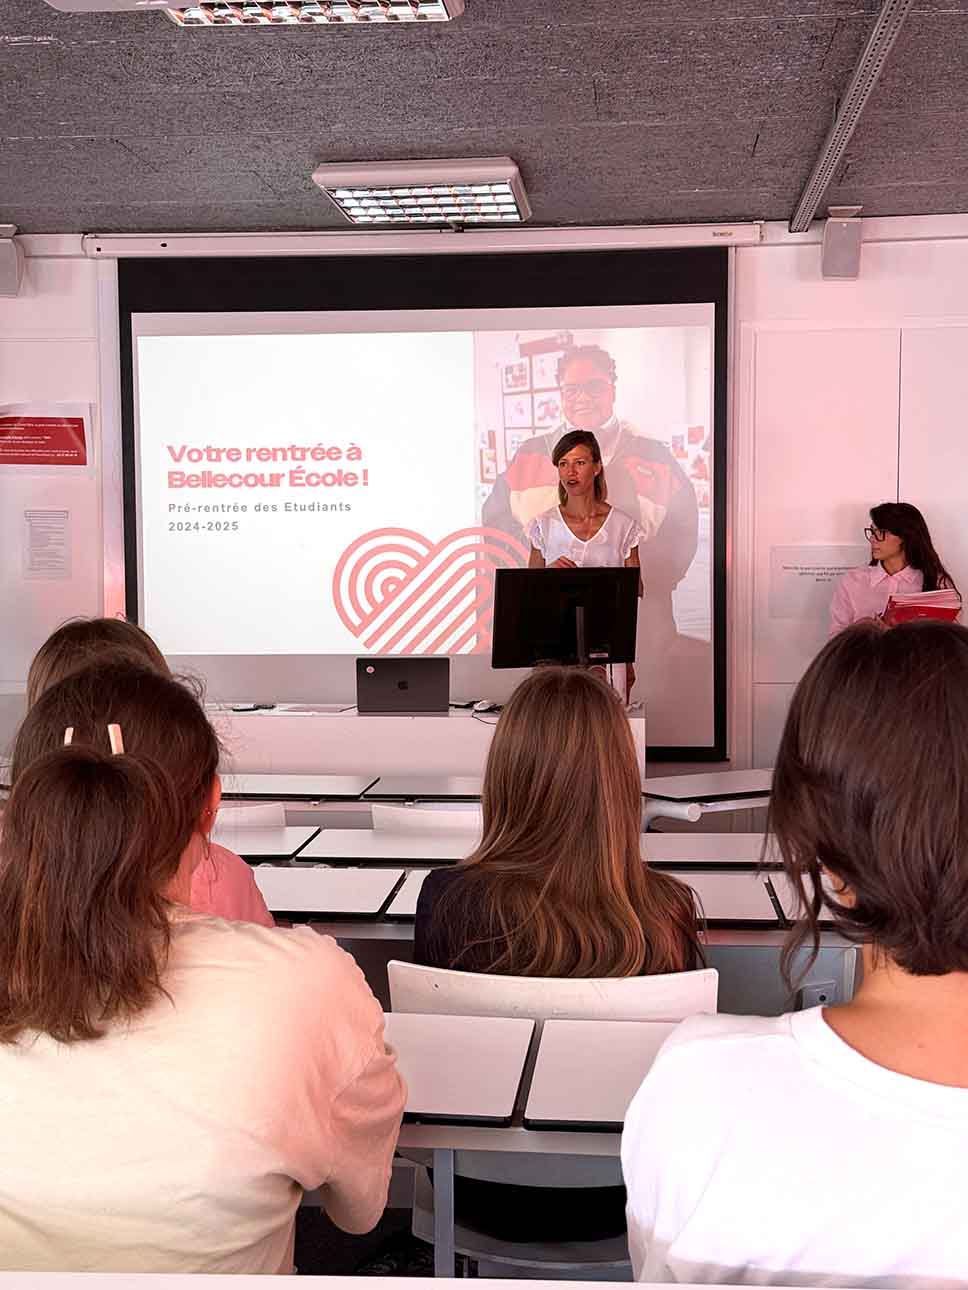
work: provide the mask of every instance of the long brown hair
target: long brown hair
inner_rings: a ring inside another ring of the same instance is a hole
[[[794,957],[809,940],[808,967],[819,949],[819,917],[830,919],[836,930],[853,943],[871,943],[912,975],[935,975],[968,970],[968,702],[968,630],[955,624],[919,621],[884,631],[870,623],[855,624],[832,639],[809,667],[794,694],[775,765],[768,823],[803,911],[784,948],[783,968],[789,982]],[[825,870],[833,879],[832,893],[821,884]]]
[[[149,635],[137,625],[121,618],[74,618],[64,623],[50,635],[35,655],[28,673],[26,699],[28,708],[32,707],[42,693],[52,685],[104,656],[109,648],[117,658],[123,653],[164,675],[171,675],[163,654]]]
[[[578,668],[549,666],[536,669],[515,691],[499,720],[488,758],[482,793],[483,833],[481,844],[464,863],[461,903],[493,930],[486,940],[494,949],[489,971],[514,975],[616,977],[686,970],[702,959],[691,892],[671,877],[650,870],[641,858],[641,782],[629,723],[617,695],[593,674]],[[480,939],[465,948],[480,948]]]
[[[97,1038],[112,1021],[138,1013],[159,992],[169,943],[168,903],[164,894],[194,833],[198,831],[215,778],[219,752],[218,741],[196,698],[182,684],[130,662],[105,662],[73,674],[46,691],[29,711],[16,740],[12,770],[13,787],[4,815],[0,849],[0,1042],[12,1042],[24,1031],[39,1030],[63,1042]],[[119,724],[127,753],[110,756],[107,724]],[[64,748],[65,729],[73,728],[73,744]]]

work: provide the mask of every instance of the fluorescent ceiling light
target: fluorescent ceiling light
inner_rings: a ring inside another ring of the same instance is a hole
[[[441,22],[450,20],[463,12],[464,0],[207,0],[200,4],[165,10],[173,21],[182,27],[277,26]]]
[[[50,6],[60,11],[74,14],[137,12],[162,8],[177,25],[188,27],[257,26],[440,22],[456,18],[464,11],[464,0],[206,0],[198,4],[189,4],[187,0],[45,0]]]
[[[390,162],[322,164],[311,176],[350,223],[367,228],[413,225],[519,225],[530,217],[531,210],[517,165],[509,157],[497,158]]]

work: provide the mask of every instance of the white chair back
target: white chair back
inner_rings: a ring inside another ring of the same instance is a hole
[[[526,1017],[541,1021],[551,1018],[678,1021],[692,1015],[717,1012],[718,971],[708,968],[688,972],[627,978],[580,979],[500,976],[433,968],[392,960],[387,965],[392,1010],[396,1012],[474,1016]]]
[[[456,832],[480,837],[482,830],[482,819],[480,805],[472,802],[464,804],[449,804],[439,807],[427,805],[421,806],[411,806],[399,804],[373,803],[371,807],[373,829],[411,833]]]

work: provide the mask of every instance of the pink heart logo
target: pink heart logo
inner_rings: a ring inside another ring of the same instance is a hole
[[[334,571],[332,588],[334,603],[342,622],[370,653],[432,654],[485,653],[490,651],[493,613],[493,577],[495,569],[526,566],[528,553],[517,540],[498,530],[481,527],[459,530],[434,543],[415,531],[391,528],[376,529],[359,537],[343,552]]]

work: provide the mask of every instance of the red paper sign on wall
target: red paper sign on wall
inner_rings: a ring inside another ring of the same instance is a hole
[[[33,466],[63,465],[68,466],[87,466],[87,453],[84,418],[71,416],[13,415],[0,414],[0,465]]]

